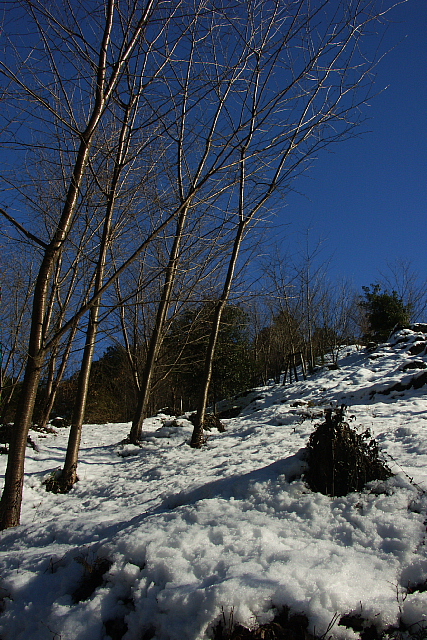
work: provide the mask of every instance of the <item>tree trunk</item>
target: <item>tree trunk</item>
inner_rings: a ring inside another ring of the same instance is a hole
[[[42,368],[41,357],[33,358],[29,357],[23,384],[23,388],[19,403],[9,451],[8,461],[6,470],[4,490],[0,502],[0,530],[19,525],[22,498],[24,471],[24,464],[28,433],[30,428],[35,401]]]
[[[215,307],[207,351],[205,361],[203,377],[203,386],[200,394],[196,417],[196,423],[194,427],[190,445],[194,448],[200,448],[204,441],[203,428],[208,400],[209,387],[211,382],[212,376],[213,361],[218,337],[222,314],[230,293],[233,278],[241,245],[247,221],[241,218],[237,230],[235,238],[221,297]]]
[[[188,213],[188,207],[186,207],[179,217],[175,234],[174,242],[171,251],[168,264],[160,303],[157,311],[155,325],[150,340],[146,361],[140,383],[140,388],[137,408],[135,414],[129,436],[129,441],[137,445],[141,437],[143,422],[146,417],[149,398],[152,382],[156,361],[163,338],[164,334],[164,329],[168,312],[177,269],[177,262],[185,225]]]
[[[109,78],[107,78],[107,68],[108,52],[111,42],[114,14],[117,9],[114,0],[109,0],[106,8],[104,29],[99,46],[92,108],[84,129],[79,135],[79,146],[62,210],[50,245],[44,245],[45,249],[34,292],[27,365],[20,402],[15,423],[15,441],[9,458],[3,494],[0,503],[0,529],[19,524],[19,514],[22,498],[23,477],[26,439],[31,422],[44,353],[43,338],[46,334],[45,318],[48,300],[48,291],[53,269],[71,229],[83,180],[88,164],[92,142],[108,103],[130,56],[137,43],[141,33],[147,23],[153,7],[153,1],[149,0],[130,38],[113,69]],[[40,103],[46,105],[44,98]]]
[[[65,461],[64,466],[59,478],[56,479],[58,484],[57,491],[64,493],[69,491],[78,479],[77,474],[78,455],[80,447],[81,437],[88,392],[90,374],[93,358],[97,328],[97,322],[99,311],[99,305],[97,305],[91,310],[81,367],[78,379],[78,388],[74,404],[74,408]]]
[[[47,328],[45,324],[45,314],[47,303],[47,295],[51,274],[57,258],[62,250],[62,245],[69,232],[77,202],[78,195],[89,156],[91,138],[88,140],[83,138],[77,156],[73,173],[62,215],[52,242],[47,246],[39,272],[34,292],[28,359],[19,405],[15,421],[15,429],[14,444],[10,451],[3,494],[0,503],[0,529],[18,525],[22,496],[25,450],[28,433],[31,423],[40,376],[44,353],[42,341]]]
[[[78,384],[64,467],[59,477],[52,482],[52,488],[63,493],[68,492],[77,481],[77,468],[83,423],[86,408],[90,376],[95,348],[101,303],[100,297],[89,311],[89,318],[81,367],[78,379]],[[118,192],[119,182],[132,135],[132,128],[137,107],[139,101],[132,95],[127,105],[125,106],[117,151],[115,157],[113,173],[107,196],[107,203],[95,275],[94,291],[96,295],[101,289],[103,284],[107,260],[107,252],[110,244],[113,224],[113,218]]]

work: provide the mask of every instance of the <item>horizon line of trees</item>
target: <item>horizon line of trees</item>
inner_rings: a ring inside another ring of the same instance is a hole
[[[261,312],[261,292],[249,303],[227,303],[222,316],[213,363],[208,398],[209,411],[216,413],[216,404],[269,381],[280,382],[291,354],[300,354],[311,372],[318,366],[337,365],[340,354],[346,345],[385,341],[394,328],[406,326],[419,314],[422,296],[418,294],[418,311],[415,316],[414,288],[405,302],[394,289],[389,291],[380,283],[363,288],[363,295],[358,295],[347,285],[333,288],[325,279],[324,268],[320,280],[318,268],[316,276],[310,284],[310,312],[305,304],[303,280],[300,270],[299,295],[295,295],[295,283],[292,296],[269,295]],[[159,353],[146,415],[154,415],[162,409],[176,416],[194,410],[197,404],[215,300],[190,304],[171,319]],[[83,419],[85,423],[130,422],[137,407],[138,393],[135,377],[142,375],[147,358],[146,342],[128,344],[117,333],[100,356],[93,361],[88,384],[88,398]],[[51,402],[50,366],[47,366],[39,386],[34,413],[34,423],[45,428],[50,420],[59,416],[71,423],[80,370],[72,371],[58,380],[55,396]],[[0,423],[13,420],[22,380],[9,378],[5,369],[2,374],[2,386]],[[313,324],[309,329],[307,325],[309,318]]]

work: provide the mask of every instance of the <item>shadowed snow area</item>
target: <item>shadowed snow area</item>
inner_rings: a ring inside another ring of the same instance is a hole
[[[248,626],[269,621],[283,604],[308,616],[310,630],[322,635],[336,614],[358,613],[381,628],[398,624],[427,623],[427,592],[410,588],[427,580],[426,529],[427,505],[427,380],[425,376],[427,335],[416,328],[402,331],[373,351],[345,347],[337,370],[321,369],[306,380],[284,386],[265,386],[235,402],[243,407],[239,416],[225,421],[226,433],[211,432],[206,445],[199,451],[189,447],[192,425],[184,416],[175,422],[163,414],[145,421],[141,448],[119,444],[129,431],[128,423],[85,426],[78,472],[80,480],[68,495],[46,493],[42,481],[63,462],[69,429],[58,429],[55,435],[30,434],[40,451],[27,450],[22,525],[1,534],[0,577],[0,636],[2,640],[116,640],[199,640],[210,637],[214,623],[234,608],[234,620]],[[325,407],[344,404],[355,418],[351,426],[371,430],[395,476],[387,481],[370,483],[363,492],[335,498],[311,492],[304,483],[304,448]],[[76,595],[83,579],[102,566],[102,573],[90,594],[80,601]],[[339,639],[360,637],[353,630],[336,624],[328,634]]]

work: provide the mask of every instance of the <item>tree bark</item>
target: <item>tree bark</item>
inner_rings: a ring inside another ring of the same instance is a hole
[[[5,485],[0,504],[0,528],[4,529],[19,525],[22,497],[24,470],[24,464],[28,433],[31,422],[35,400],[42,367],[40,359],[32,358],[27,365],[23,386],[23,392],[21,396],[10,446],[5,478]]]

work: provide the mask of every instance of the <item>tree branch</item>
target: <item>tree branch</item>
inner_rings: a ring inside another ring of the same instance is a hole
[[[33,234],[27,230],[16,220],[2,208],[0,208],[0,214],[2,215],[18,229],[22,233],[31,240],[35,242],[42,247],[46,249],[48,245],[43,241]]]

